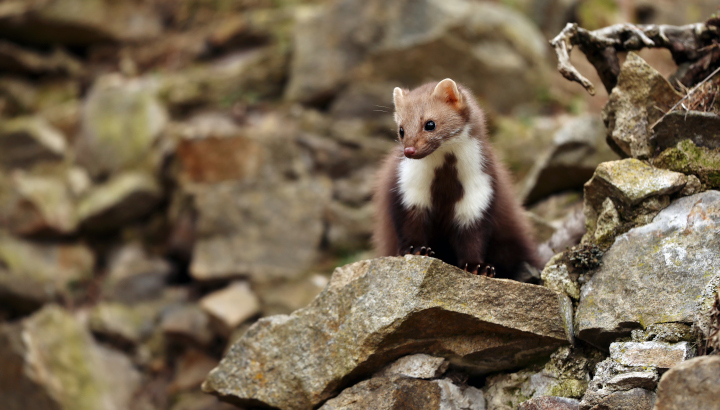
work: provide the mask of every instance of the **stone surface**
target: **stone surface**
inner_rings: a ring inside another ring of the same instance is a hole
[[[655,367],[639,367],[625,366],[609,358],[597,364],[593,378],[589,384],[580,404],[580,408],[584,410],[595,409],[613,409],[617,408],[630,410],[634,408],[643,409],[651,409],[655,398],[654,390],[658,380],[658,373]]]
[[[167,284],[173,268],[166,260],[148,253],[139,242],[132,242],[111,252],[108,258],[108,273],[103,282],[103,298],[130,304],[159,297]]]
[[[635,53],[630,52],[621,68],[617,84],[612,90],[608,104],[604,108],[603,115],[608,131],[608,143],[619,155],[640,158],[648,158],[654,153],[649,139],[652,134],[651,128],[657,120],[675,104],[682,97],[673,88],[667,80]]]
[[[210,320],[207,314],[200,307],[195,304],[186,304],[169,310],[162,315],[160,324],[160,328],[167,339],[182,344],[195,344],[199,346],[207,346],[212,342],[214,335],[210,325]]]
[[[82,131],[75,145],[76,161],[87,169],[94,178],[106,177],[118,171],[140,166],[146,166],[152,145],[156,142],[167,121],[167,113],[156,97],[158,86],[148,79],[125,79],[118,75],[109,75],[98,79],[90,90],[84,105],[82,115]]]
[[[186,391],[200,388],[201,383],[205,380],[207,375],[218,363],[218,361],[199,350],[195,349],[189,349],[178,359],[176,367],[175,376],[169,388],[170,392]]]
[[[584,115],[567,121],[554,135],[552,145],[546,153],[541,155],[523,183],[520,194],[525,204],[531,204],[551,194],[574,189],[580,189],[592,176],[598,164],[617,159],[617,155],[611,151],[605,142],[605,128],[600,118],[592,115]]]
[[[325,203],[329,198],[330,190],[325,181],[303,180],[269,186],[247,187],[232,183],[224,183],[198,188],[195,195],[199,212],[198,237],[190,270],[193,277],[198,280],[228,279],[242,275],[250,275],[257,279],[277,277],[290,277],[299,275],[313,262],[323,233],[322,217]]]
[[[286,97],[290,99],[316,103],[328,100],[346,84],[367,78],[375,82],[398,82],[403,85],[412,86],[437,78],[440,72],[471,88],[495,108],[506,111],[515,103],[527,101],[537,86],[543,83],[546,70],[544,37],[528,20],[518,13],[501,5],[460,0],[446,1],[431,0],[398,2],[390,6],[380,1],[357,2],[345,0],[325,9],[314,9],[301,14],[295,33],[295,45]],[[441,52],[447,58],[429,61],[424,57]],[[414,15],[412,21],[405,21],[402,16]]]
[[[393,376],[386,376],[369,379],[345,390],[336,397],[327,401],[320,409],[325,410],[389,410],[393,409],[422,410],[442,410],[446,409],[469,410],[486,410],[485,401],[481,391],[473,387],[460,388],[446,379],[441,380],[429,381]]]
[[[720,398],[717,393],[720,386],[720,356],[701,356],[679,364],[663,375],[657,391],[657,399],[654,409],[659,410],[709,409],[720,409]]]
[[[225,288],[205,296],[199,302],[200,307],[217,322],[223,332],[227,335],[244,321],[259,313],[259,301],[246,282],[235,282]]]
[[[579,410],[579,400],[562,397],[545,396],[530,399],[520,404],[517,410]]]
[[[541,274],[541,278],[545,286],[557,292],[563,293],[576,300],[580,299],[580,289],[578,284],[570,276],[567,265],[561,262],[563,255],[561,254],[552,258],[546,265]]]
[[[684,341],[692,342],[694,338],[692,327],[690,325],[682,323],[659,323],[650,325],[645,329],[641,329],[635,330],[631,333],[632,341],[636,342],[651,341],[671,343],[676,343]]]
[[[604,348],[617,337],[631,334],[631,330],[657,323],[674,322],[691,323],[703,319],[709,310],[715,290],[720,279],[716,266],[720,266],[720,251],[716,237],[720,220],[720,192],[709,191],[678,199],[656,216],[650,224],[635,228],[616,238],[614,244],[603,256],[603,264],[596,271],[590,280],[582,289],[580,301],[576,313],[577,337]]]
[[[654,165],[662,168],[695,175],[706,188],[716,188],[720,187],[720,150],[703,147],[698,147],[690,140],[685,140],[680,142],[674,147],[668,149],[659,154],[653,161]]]
[[[3,407],[10,410],[22,409],[75,410],[115,410],[131,408],[131,401],[140,381],[140,376],[128,358],[118,352],[99,346],[80,322],[67,312],[54,305],[49,305],[32,316],[17,324],[4,324],[0,326],[0,363],[3,370],[0,374],[0,395],[3,399]]]
[[[296,310],[306,307],[327,285],[329,280],[327,276],[319,274],[311,274],[311,275],[287,282],[283,284],[278,284],[271,282],[261,282],[256,285],[254,289],[255,292],[261,300],[263,315],[267,316],[279,314],[289,314]]]
[[[661,369],[668,369],[694,356],[694,350],[688,342],[682,342],[675,344],[671,344],[660,342],[615,342],[610,344],[610,352],[611,358],[621,364],[626,366],[647,367],[651,366]]]
[[[447,370],[449,363],[445,358],[432,356],[424,354],[416,354],[403,357],[399,359],[382,370],[377,375],[384,376],[396,375],[421,379],[433,379],[441,376]]]
[[[120,227],[134,219],[144,216],[155,207],[161,198],[162,192],[158,181],[149,174],[134,171],[121,173],[101,185],[96,186],[84,197],[80,200],[77,206],[77,212],[78,218],[83,228],[92,231],[101,231]]]
[[[692,141],[695,146],[716,149],[720,148],[720,115],[716,114],[696,111],[676,111],[668,114],[655,126],[653,136],[650,141],[654,148],[654,154],[657,155],[666,149],[675,147],[678,143],[686,139]]]
[[[541,356],[566,343],[571,332],[569,299],[545,288],[511,281],[472,276],[433,258],[419,257],[374,259],[336,269],[328,287],[307,307],[287,316],[277,316],[261,319],[233,346],[218,368],[212,370],[202,389],[239,404],[259,403],[289,409],[309,408],[332,396],[350,378],[370,374],[380,369],[383,365],[407,354],[424,353],[449,359],[452,364],[476,373],[485,373],[515,367]]]
[[[6,169],[27,168],[44,161],[60,161],[64,156],[67,149],[67,143],[64,136],[57,130],[45,121],[35,117],[19,117],[11,120],[3,120],[0,124],[0,166]]]
[[[0,232],[0,305],[7,309],[21,313],[28,313],[36,309],[45,303],[53,301],[68,294],[72,285],[91,278],[95,260],[93,254],[86,246],[78,244],[64,244],[36,243],[11,237]]]

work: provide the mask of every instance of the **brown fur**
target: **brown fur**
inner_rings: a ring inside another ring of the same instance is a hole
[[[524,262],[539,268],[536,253],[536,246],[530,234],[529,225],[518,202],[514,198],[509,173],[499,162],[487,139],[483,113],[468,90],[458,86],[456,91],[461,98],[453,98],[453,90],[438,95],[435,83],[429,83],[410,91],[395,92],[396,112],[395,116],[398,127],[403,126],[405,134],[400,146],[393,150],[383,163],[379,171],[375,190],[376,220],[374,235],[374,244],[379,254],[385,256],[401,255],[407,253],[409,247],[431,247],[439,259],[464,268],[487,264],[494,266],[498,277],[518,279]],[[458,178],[455,166],[456,158],[450,154],[446,155],[444,165],[437,169],[431,187],[432,206],[429,212],[414,208],[406,209],[402,204],[398,185],[399,167],[405,147],[414,147],[417,152],[412,158],[423,158],[457,135],[457,131],[468,124],[472,126],[471,136],[481,142],[484,160],[483,171],[491,177],[494,192],[490,205],[482,218],[467,228],[460,228],[454,221],[454,206],[463,196],[463,188]],[[423,126],[427,120],[434,120],[438,127],[432,132],[424,131]]]

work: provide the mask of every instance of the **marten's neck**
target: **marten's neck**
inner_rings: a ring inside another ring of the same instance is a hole
[[[462,188],[454,207],[453,221],[461,228],[466,228],[481,220],[489,207],[493,196],[492,178],[486,171],[487,159],[483,152],[483,144],[481,138],[473,134],[472,126],[468,124],[456,136],[445,142],[433,153],[422,159],[403,158],[399,166],[398,186],[401,196],[403,206],[407,209],[414,208],[423,211],[432,211],[434,203],[443,198],[434,197],[431,187],[435,184],[441,186],[450,186],[459,184]],[[448,162],[452,162],[456,172],[437,172]],[[454,179],[445,181],[437,178]]]

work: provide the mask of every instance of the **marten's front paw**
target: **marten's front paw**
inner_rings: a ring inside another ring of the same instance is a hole
[[[428,247],[425,247],[425,246],[417,248],[410,246],[403,254],[403,256],[409,254],[423,256],[434,256],[435,252],[430,249],[432,248]]]
[[[495,278],[495,268],[491,265],[483,263],[465,263],[464,270],[471,273],[475,275],[479,275],[484,276],[491,278]]]

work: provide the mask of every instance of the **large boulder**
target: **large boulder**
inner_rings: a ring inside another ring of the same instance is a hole
[[[720,278],[716,267],[720,265],[720,242],[716,239],[720,220],[720,191],[708,191],[703,193],[678,199],[658,214],[651,223],[633,229],[615,239],[614,243],[604,255],[602,265],[583,288],[576,314],[576,327],[578,337],[604,349],[617,337],[629,335],[632,330],[658,323],[674,322],[691,323],[705,319]]]
[[[296,30],[295,46],[286,98],[308,102],[325,102],[347,84],[358,81],[392,81],[408,87],[424,82],[449,77],[467,86],[496,109],[508,110],[518,103],[528,101],[543,84],[547,65],[545,57],[546,48],[544,37],[526,17],[504,6],[494,3],[459,0],[446,1],[432,0],[396,2],[390,5],[381,1],[358,2],[351,0],[342,0],[327,8],[301,14]]]
[[[359,262],[336,270],[328,286],[309,306],[292,314],[261,319],[234,345],[218,367],[211,372],[203,386],[203,390],[240,405],[265,405],[288,409],[309,409],[331,397],[351,381],[373,373],[399,357],[415,353],[424,353],[449,359],[453,366],[481,374],[520,366],[545,355],[569,342],[571,328],[569,299],[546,288],[512,281],[473,276],[433,258],[408,256],[403,258],[385,258]]]
[[[607,139],[610,146],[620,155],[624,157],[647,158],[653,155],[653,151],[650,140],[653,133],[652,128],[657,121],[682,97],[661,74],[649,65],[635,53],[630,52],[620,71],[617,84],[611,92],[609,101],[604,109],[603,114],[608,131]]]
[[[49,305],[24,321],[11,324],[7,323],[0,326],[0,366],[3,370],[0,374],[0,395],[3,399],[3,408],[10,410],[33,409],[62,410],[118,410],[132,408],[131,402],[134,394],[140,383],[140,376],[128,358],[95,342],[90,334],[74,316],[55,305]]]

